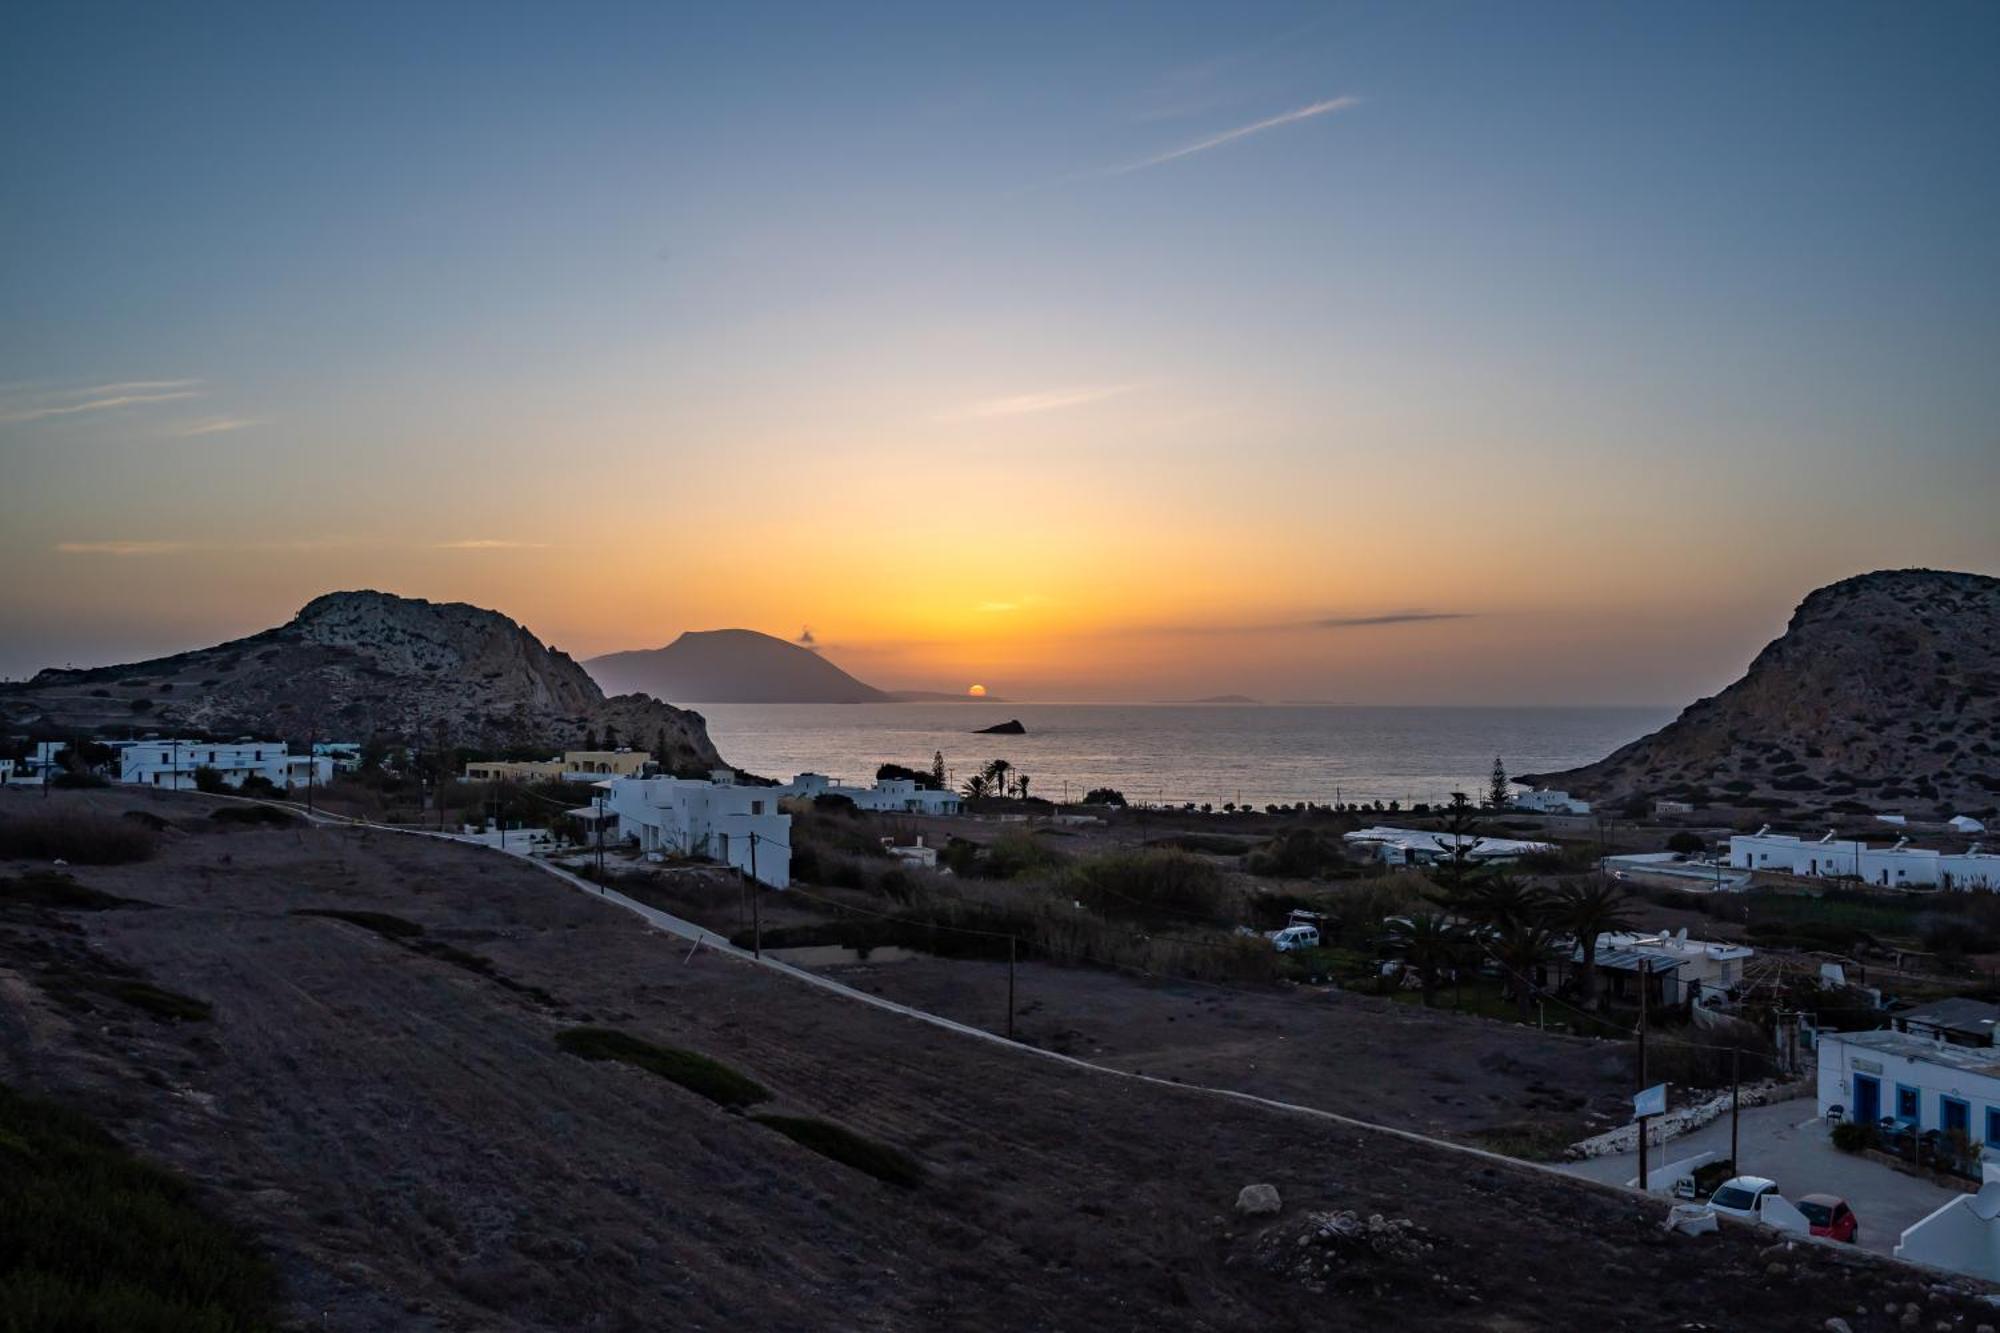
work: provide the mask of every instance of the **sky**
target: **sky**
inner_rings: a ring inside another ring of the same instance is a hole
[[[1050,699],[1165,699],[1223,693],[1364,703],[1675,704],[1726,685],[1813,587],[1873,568],[1926,566],[2000,573],[2000,5],[1835,4],[616,5],[13,4],[0,53],[0,677],[179,651],[280,624],[317,593],[359,586],[501,609],[573,656],[666,643],[682,630],[742,626],[803,640],[873,684]]]

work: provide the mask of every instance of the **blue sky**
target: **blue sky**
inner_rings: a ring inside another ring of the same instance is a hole
[[[974,675],[1018,695],[1230,690],[1420,701],[1671,701],[1726,680],[1812,585],[1885,564],[1999,569],[2000,159],[2000,6],[1876,5],[585,6],[15,6],[0,53],[0,454],[0,672],[184,646],[277,622],[318,591],[363,583],[498,606],[579,652],[633,646],[724,623],[817,634],[890,683],[945,686]],[[1266,626],[1414,611],[1457,617],[1272,643]],[[1194,622],[1252,637],[1191,653],[1161,635]]]

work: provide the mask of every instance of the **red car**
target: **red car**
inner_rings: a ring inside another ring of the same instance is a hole
[[[1797,1200],[1796,1206],[1809,1222],[1811,1235],[1848,1243],[1856,1243],[1858,1239],[1858,1224],[1856,1216],[1844,1199],[1828,1194],[1808,1194]]]

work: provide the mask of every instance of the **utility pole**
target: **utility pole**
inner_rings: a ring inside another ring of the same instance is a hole
[[[314,811],[314,789],[316,774],[316,760],[314,734],[317,725],[309,725],[306,741],[306,756],[308,763],[307,804],[309,814]]]
[[[1639,1082],[1642,1089],[1649,1086],[1646,1036],[1647,1020],[1647,992],[1651,974],[1648,965],[1642,956],[1639,978],[1638,1058],[1639,1066]]]
[[[594,823],[596,834],[596,865],[601,893],[603,888],[602,881],[604,874],[604,817],[603,804],[604,794],[600,788],[595,794],[596,816]]]
[[[750,851],[751,859],[749,888],[753,913],[753,956],[761,960],[761,921],[759,884],[756,871],[756,863],[759,835],[753,831],[750,835]]]
[[[445,789],[447,761],[446,726],[444,719],[440,718],[437,722],[437,753],[438,775],[437,791],[438,795],[438,831],[443,833],[445,825]]]
[[[1006,1022],[1006,1036],[1010,1041],[1014,1038],[1015,997],[1016,991],[1017,937],[1009,935],[1008,1000]]]
[[[1731,1055],[1732,1100],[1731,1105],[1731,1154],[1732,1173],[1741,1174],[1735,1171],[1739,1148],[1740,1082],[1740,1046],[1732,1040]]]

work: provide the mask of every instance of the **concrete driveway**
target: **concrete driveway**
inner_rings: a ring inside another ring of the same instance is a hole
[[[1738,1172],[1774,1178],[1785,1197],[1794,1201],[1807,1193],[1828,1193],[1846,1198],[1858,1217],[1860,1247],[1888,1255],[1900,1240],[1902,1231],[1960,1193],[1833,1147],[1826,1123],[1814,1114],[1814,1102],[1808,1098],[1742,1110]],[[1728,1113],[1699,1130],[1650,1149],[1653,1168],[1709,1149],[1726,1158],[1731,1140]],[[1637,1154],[1633,1153],[1565,1165],[1565,1172],[1622,1185],[1637,1180]]]

